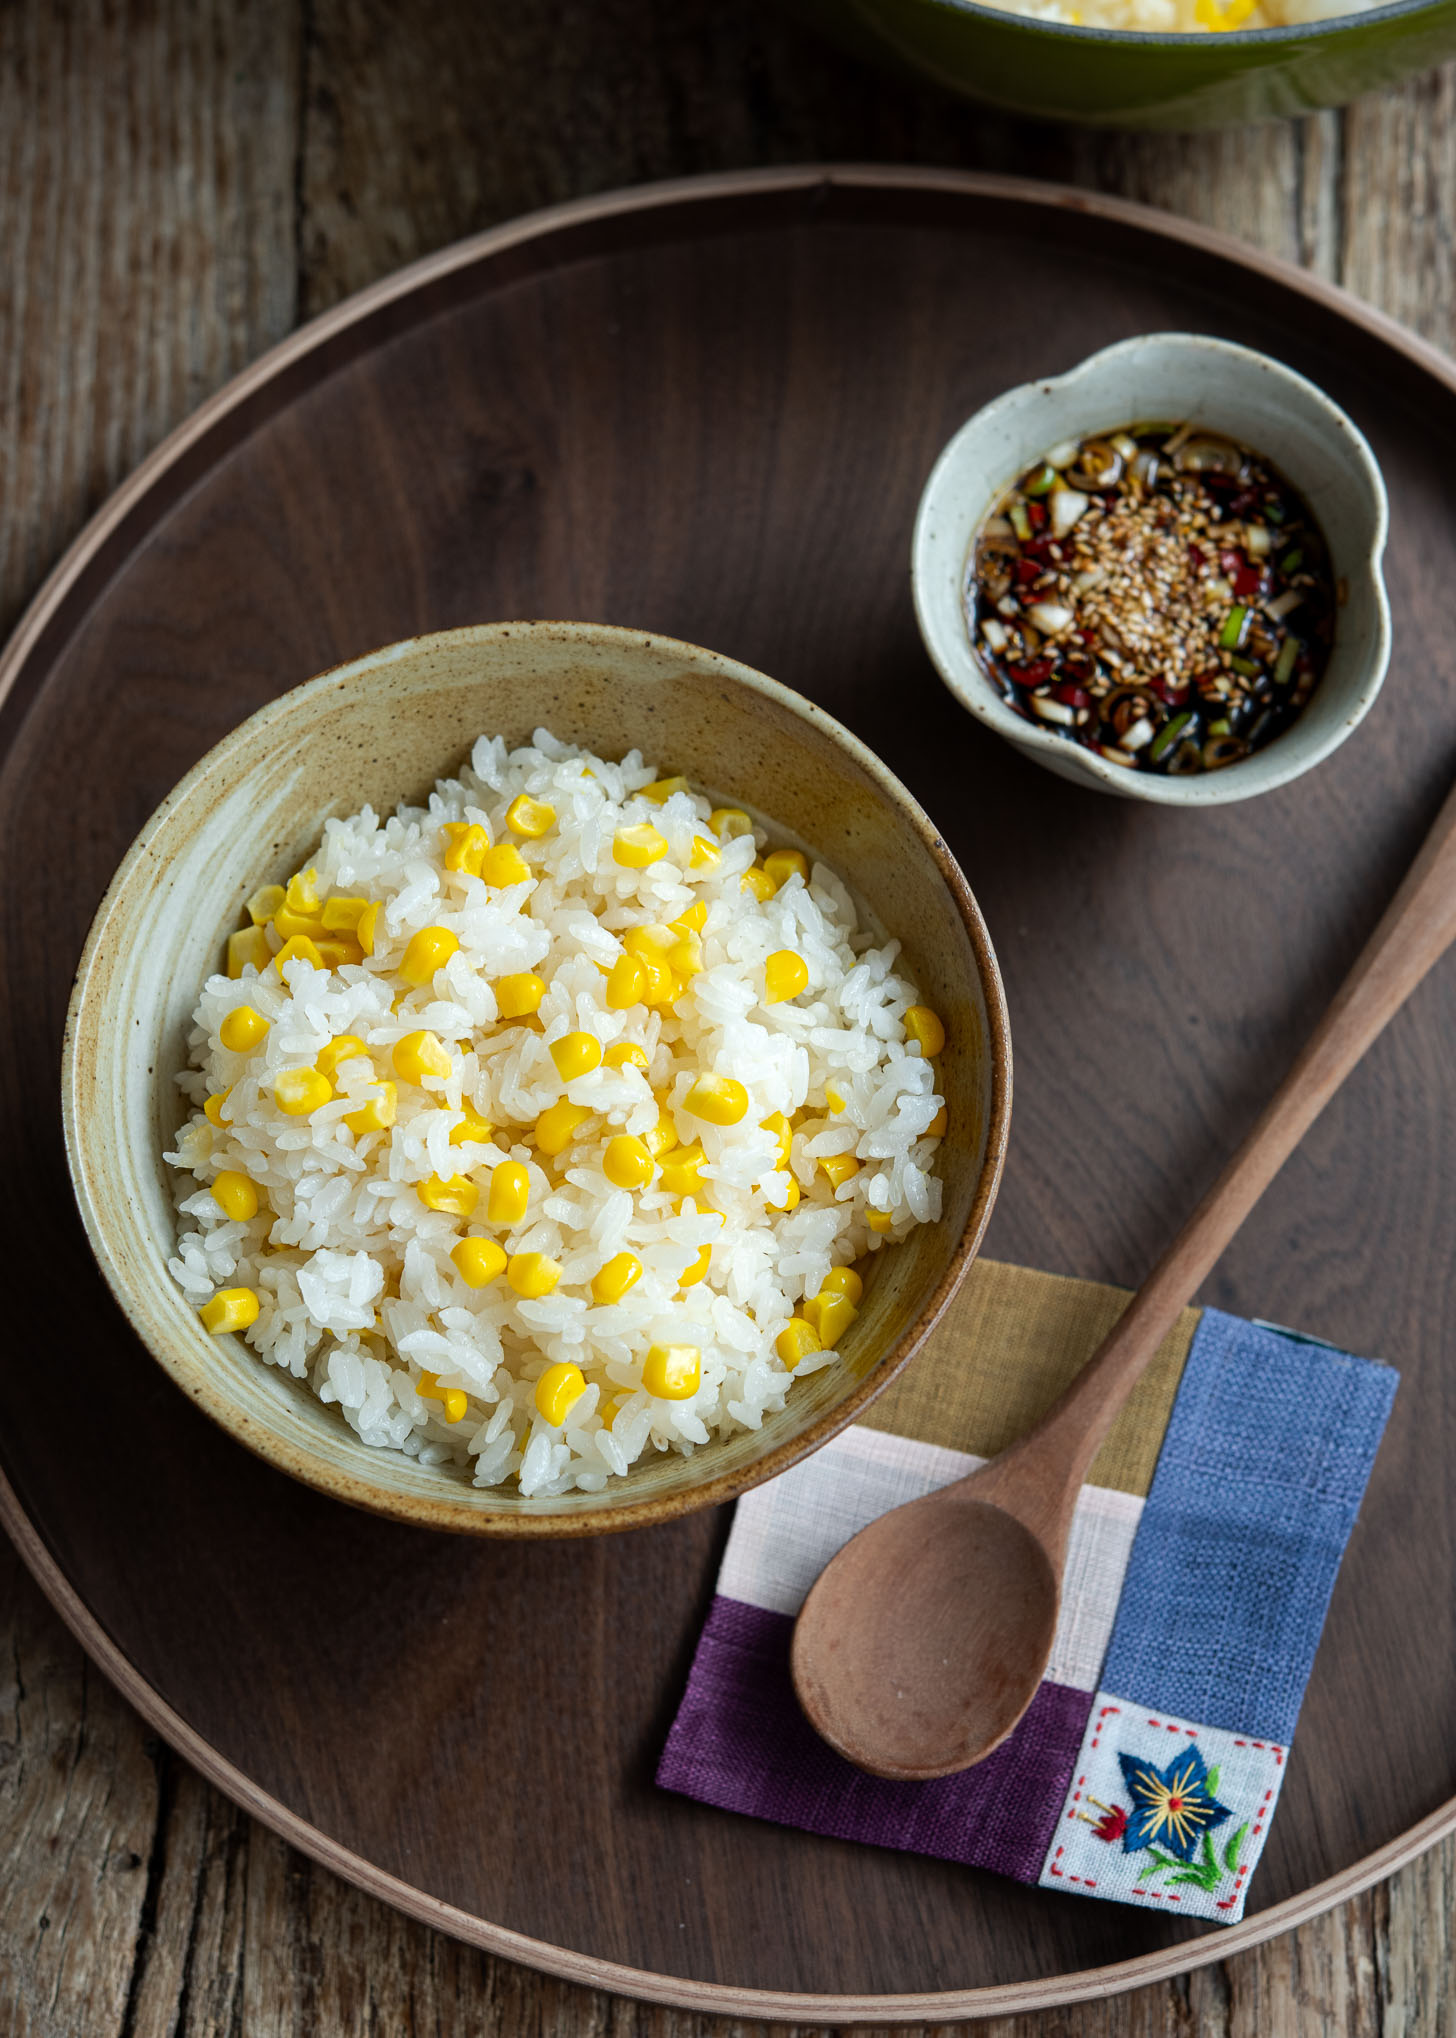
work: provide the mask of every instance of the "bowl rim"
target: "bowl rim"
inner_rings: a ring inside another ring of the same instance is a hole
[[[1389,534],[1389,503],[1383,475],[1370,445],[1352,418],[1320,385],[1276,357],[1217,335],[1171,330],[1130,335],[1096,350],[1057,375],[1031,378],[999,393],[965,420],[942,446],[921,491],[910,545],[912,598],[922,643],[944,685],[962,707],[1013,747],[1072,782],[1149,804],[1188,809],[1230,804],[1280,789],[1327,759],[1363,721],[1380,693],[1389,666],[1392,628],[1382,565]],[[943,514],[942,499],[955,485],[967,460],[967,448],[994,420],[1123,356],[1132,364],[1151,346],[1187,356],[1192,369],[1199,353],[1221,356],[1240,377],[1267,373],[1324,412],[1331,444],[1342,445],[1365,481],[1369,502],[1369,535],[1346,577],[1365,581],[1372,605],[1373,639],[1364,665],[1345,681],[1348,698],[1335,725],[1316,740],[1298,722],[1278,740],[1286,761],[1270,763],[1275,745],[1215,773],[1176,778],[1130,771],[1023,718],[1003,702],[983,669],[964,622],[964,606],[957,590],[950,655],[940,623],[949,600],[942,571],[927,572],[934,520]],[[1250,765],[1257,768],[1258,783],[1248,783]]]
[[[1069,37],[1119,48],[1139,46],[1165,51],[1194,51],[1206,45],[1197,32],[1114,29],[1092,25],[1056,22],[1021,14],[990,4],[990,0],[935,0],[940,9],[1000,25],[1011,21],[1021,30],[1053,40]],[[1286,44],[1304,43],[1405,16],[1440,12],[1442,0],[1389,0],[1383,6],[1331,16],[1323,21],[1218,32],[1216,42],[1218,49],[1279,47]]]
[[[911,793],[869,747],[817,704],[742,662],[666,634],[619,625],[532,620],[470,625],[408,637],[327,669],[277,696],[234,727],[205,752],[145,821],[108,884],[88,931],[67,1008],[60,1065],[63,1132],[72,1191],[93,1253],[134,1334],[175,1385],[223,1430],[277,1470],[351,1506],[414,1526],[503,1539],[586,1537],[653,1525],[727,1501],[790,1468],[848,1426],[909,1364],[949,1306],[979,1250],[1000,1183],[1008,1140],[1012,1084],[1011,1042],[1003,982],[988,930],[967,880],[938,830]],[[836,1404],[801,1432],[749,1464],[686,1485],[679,1491],[562,1514],[492,1510],[488,1489],[446,1487],[440,1496],[396,1493],[318,1457],[303,1443],[262,1428],[164,1338],[154,1338],[113,1255],[90,1190],[87,1150],[79,1128],[76,1042],[111,919],[139,870],[152,867],[151,842],[175,809],[243,744],[307,700],[378,668],[449,645],[486,644],[523,635],[544,640],[663,650],[735,682],[802,719],[848,753],[920,839],[937,866],[970,941],[986,1010],[990,1077],[985,1153],[964,1228],[940,1280],[909,1327]]]

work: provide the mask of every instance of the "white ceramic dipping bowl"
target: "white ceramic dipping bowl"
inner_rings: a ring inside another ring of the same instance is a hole
[[[1381,568],[1388,521],[1386,490],[1370,447],[1350,418],[1310,381],[1262,353],[1208,336],[1166,332],[1139,336],[1105,348],[1060,377],[1015,387],[971,417],[943,449],[921,496],[912,547],[912,586],[921,636],[945,684],[971,713],[1035,761],[1069,780],[1126,797],[1189,808],[1238,801],[1285,784],[1330,754],[1364,718],[1380,689],[1389,659],[1390,621]],[[1189,421],[1265,454],[1304,497],[1328,541],[1334,575],[1346,585],[1330,659],[1321,683],[1294,724],[1265,747],[1219,770],[1178,776],[1132,770],[1027,720],[1006,703],[972,647],[963,599],[974,535],[1002,493],[1052,446],[1144,420]]]

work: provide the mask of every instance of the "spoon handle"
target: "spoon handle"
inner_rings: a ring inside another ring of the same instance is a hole
[[[1036,1428],[979,1476],[1004,1472],[1017,1488],[1017,1513],[1051,1534],[1065,1531],[1077,1490],[1121,1406],[1159,1346],[1279,1169],[1342,1082],[1456,935],[1456,792],[1453,786],[1407,875],[1337,994],[1272,1100],[1088,1364]],[[1045,1495],[1045,1510],[1025,1505],[1039,1491]],[[1030,1514],[1045,1512],[1045,1522],[1030,1521]]]

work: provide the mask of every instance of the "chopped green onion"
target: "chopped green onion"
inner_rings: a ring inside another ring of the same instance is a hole
[[[1208,723],[1208,732],[1210,736],[1226,736],[1231,734],[1231,724],[1228,718],[1220,717]]]
[[[1188,710],[1172,718],[1155,737],[1148,753],[1150,761],[1159,761],[1174,744],[1193,718],[1192,710]]]
[[[1300,641],[1291,635],[1283,640],[1274,670],[1273,677],[1275,685],[1286,685],[1291,677],[1301,649]]]
[[[1057,471],[1049,464],[1043,464],[1038,473],[1021,484],[1024,494],[1034,497],[1047,493],[1057,480]]]
[[[1025,504],[1018,501],[1009,506],[1008,515],[1017,537],[1023,543],[1031,540],[1032,528]]]
[[[1304,557],[1303,550],[1297,547],[1286,554],[1279,564],[1279,571],[1286,576],[1293,575],[1303,565]]]
[[[1259,669],[1256,663],[1243,657],[1235,656],[1230,659],[1230,665],[1233,670],[1243,676],[1248,677],[1255,676]]]
[[[1218,640],[1220,648],[1228,650],[1236,650],[1241,643],[1249,611],[1247,605],[1235,605],[1231,609],[1224,623]]]
[[[1282,524],[1285,519],[1285,511],[1282,505],[1276,500],[1271,498],[1265,504],[1265,515],[1268,520],[1276,524]]]

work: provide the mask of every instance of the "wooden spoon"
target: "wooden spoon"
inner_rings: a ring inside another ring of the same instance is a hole
[[[1109,1428],[1161,1342],[1286,1158],[1374,1039],[1456,935],[1456,793],[1453,789],[1402,885],[1309,1042],[1253,1129],[1081,1374],[1028,1434],[966,1479],[879,1516],[836,1554],[810,1591],[795,1625],[791,1668],[800,1703],[819,1734],[857,1767],[887,1778],[923,1779],[963,1770],[984,1758],[1012,1731],[1035,1695],[1053,1644],[1071,1520],[1079,1490]]]

